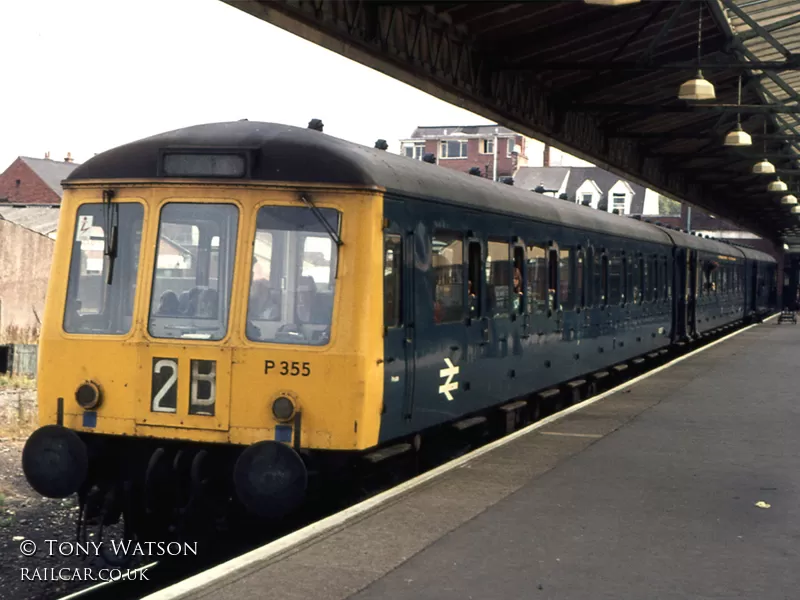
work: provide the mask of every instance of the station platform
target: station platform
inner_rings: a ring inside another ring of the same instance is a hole
[[[566,415],[548,419],[496,443],[461,465],[377,498],[151,596],[147,600],[191,599],[374,600],[557,599],[561,600],[742,598],[764,600],[796,598],[800,587],[800,381],[800,326],[778,323],[774,317],[627,384],[625,388],[569,408]]]

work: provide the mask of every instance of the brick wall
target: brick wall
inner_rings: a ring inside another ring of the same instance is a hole
[[[10,203],[28,204],[32,203],[55,204],[60,203],[61,198],[44,182],[36,174],[22,159],[18,158],[0,176],[0,201],[6,199]]]
[[[0,297],[0,343],[4,342],[9,326],[24,328],[37,327],[43,315],[47,284],[49,278],[55,240],[7,221],[0,220]]]
[[[488,173],[488,177],[492,178],[493,168],[493,154],[481,154],[482,139],[467,139],[467,158],[448,159],[440,157],[440,140],[425,140],[425,153],[434,153],[438,158],[438,165],[463,172],[467,172],[474,167],[480,167],[482,175]],[[517,155],[508,156],[508,143],[511,139],[499,138],[498,143],[497,177],[510,176],[515,173],[519,159]],[[523,136],[517,136],[516,144],[520,146],[520,154],[524,156],[525,149]]]

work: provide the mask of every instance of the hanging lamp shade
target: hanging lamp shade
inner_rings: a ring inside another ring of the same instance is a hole
[[[741,124],[737,124],[734,129],[727,134],[724,141],[724,146],[731,146],[735,147],[748,146],[752,145],[752,139],[750,135],[742,129]]]
[[[775,174],[775,169],[774,165],[765,158],[761,161],[755,164],[752,170],[754,174]]]
[[[791,208],[792,215],[793,214],[800,214],[800,205],[796,205]]]
[[[678,96],[682,100],[710,100],[715,99],[715,90],[713,85],[703,77],[701,70],[698,70],[696,78],[688,80],[680,86]]]
[[[788,188],[786,184],[780,180],[779,176],[775,181],[771,182],[768,186],[768,191],[773,192],[785,192]]]
[[[781,198],[781,205],[797,205],[798,201],[797,197],[790,193],[786,195]],[[799,210],[794,212],[800,211],[800,208],[797,209]]]

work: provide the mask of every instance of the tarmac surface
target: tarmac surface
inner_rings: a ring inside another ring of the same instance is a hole
[[[543,600],[700,599],[795,600],[800,592],[800,359],[800,327],[771,320],[734,336],[622,390],[515,439],[346,522],[217,579],[201,575],[148,598],[180,598],[314,600],[442,600],[535,598]]]

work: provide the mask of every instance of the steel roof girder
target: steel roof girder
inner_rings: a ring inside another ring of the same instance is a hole
[[[754,31],[765,40],[779,52],[788,59],[790,56],[790,52],[764,28],[755,20],[731,0],[720,0],[726,8],[735,14],[749,26]]]

